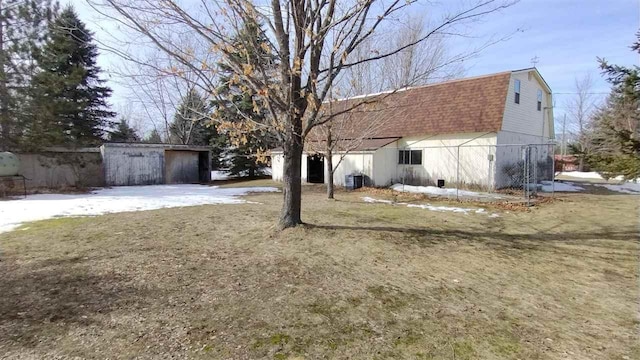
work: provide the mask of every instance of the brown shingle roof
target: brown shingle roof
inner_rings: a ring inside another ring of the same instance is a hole
[[[496,132],[501,129],[503,116],[511,72],[504,72],[495,74],[451,81],[403,90],[391,93],[359,97],[333,102],[331,111],[338,112],[342,109],[355,108],[347,114],[338,116],[336,121],[348,121],[351,125],[342,127],[354,128],[354,135],[365,123],[380,122],[367,134],[367,138],[381,138],[473,132]],[[342,138],[349,138],[349,134],[342,134]]]

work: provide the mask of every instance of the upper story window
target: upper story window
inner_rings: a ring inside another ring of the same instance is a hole
[[[421,165],[422,163],[422,150],[399,150],[399,154],[398,163],[400,164],[417,165]]]
[[[538,90],[537,93],[537,110],[540,111],[542,110],[542,90]]]
[[[520,97],[521,85],[521,81],[519,80],[515,80],[515,87],[514,85],[515,91],[515,103],[518,104],[520,103]]]

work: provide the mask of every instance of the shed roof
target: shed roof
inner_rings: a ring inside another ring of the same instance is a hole
[[[194,151],[210,151],[210,147],[204,146],[191,145],[173,144],[159,144],[137,143],[104,143],[101,147],[110,148],[162,148],[166,150]]]

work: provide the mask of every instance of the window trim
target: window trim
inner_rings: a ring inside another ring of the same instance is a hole
[[[520,104],[521,85],[521,81],[519,79],[515,79],[514,88],[515,97],[514,95],[514,101],[516,104]]]
[[[423,153],[422,149],[399,149],[398,152],[398,164],[401,165],[422,165],[423,163]],[[418,163],[413,163],[414,156],[411,154],[419,154],[419,158],[420,162]]]
[[[537,111],[541,111],[542,109],[542,103],[543,95],[542,90],[538,89],[537,92]]]

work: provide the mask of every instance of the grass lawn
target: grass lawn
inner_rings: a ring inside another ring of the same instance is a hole
[[[304,196],[303,217],[309,225],[277,233],[272,229],[281,205],[281,194],[260,194],[247,197],[261,204],[215,205],[108,215],[91,218],[67,218],[27,224],[20,230],[0,235],[0,358],[31,359],[58,358],[83,358],[346,359],[640,359],[639,282],[638,196],[570,194],[527,211],[487,209],[500,215],[448,213],[384,204],[363,203],[361,196],[383,196],[364,192],[337,193],[338,201],[326,201],[321,189],[308,187]]]

